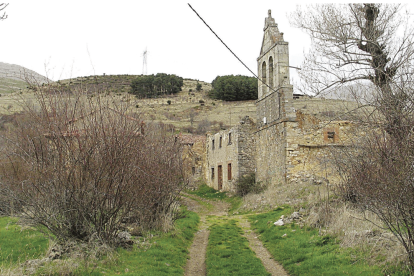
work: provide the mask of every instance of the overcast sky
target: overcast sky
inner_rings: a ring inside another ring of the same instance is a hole
[[[257,69],[256,60],[260,52],[265,18],[269,8],[290,46],[290,66],[299,66],[302,60],[303,53],[310,43],[307,35],[289,25],[288,16],[300,2],[282,1],[244,1],[210,0],[206,1],[140,0],[99,1],[91,0],[77,1],[11,0],[6,10],[8,18],[0,23],[0,61],[23,66],[47,76],[53,80],[82,76],[105,74],[141,74],[143,69],[143,53],[147,48],[147,74],[166,73],[175,74],[185,78],[197,79],[210,82],[218,75],[238,74],[251,75],[218,40],[189,7],[188,2],[199,13],[210,26],[245,63],[256,73]],[[295,78],[293,68],[290,75]]]

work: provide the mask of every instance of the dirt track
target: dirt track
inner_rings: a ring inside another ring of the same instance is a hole
[[[184,276],[199,276],[207,274],[206,267],[206,252],[209,234],[209,224],[207,220],[207,216],[227,216],[229,207],[228,203],[221,201],[209,201],[198,197],[194,195],[184,195],[182,201],[188,208],[190,210],[198,213],[200,217],[200,224],[199,229],[195,235],[193,243],[190,248],[190,258],[187,262]],[[260,260],[266,269],[271,275],[284,276],[288,275],[280,264],[275,261],[254,232],[251,229],[250,224],[245,216],[232,216],[231,218],[237,220],[240,228],[242,228],[244,235],[249,242],[249,246]],[[206,206],[199,204],[197,201],[184,196],[189,196],[210,204],[213,206],[210,210]]]

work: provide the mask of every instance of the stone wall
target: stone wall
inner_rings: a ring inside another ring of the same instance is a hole
[[[254,170],[255,151],[253,135],[252,135],[255,125],[251,119],[247,117],[241,121],[239,125],[227,130],[224,130],[212,135],[207,135],[206,150],[207,157],[205,178],[207,185],[218,190],[229,191],[235,191],[235,185],[234,185],[239,177]],[[219,181],[220,177],[223,184],[219,188]],[[219,168],[221,165],[221,174]]]
[[[258,126],[260,127],[273,122],[279,119],[280,119],[280,98],[278,93],[277,92],[273,92],[269,94],[256,101],[257,111],[257,116],[256,121]]]
[[[260,181],[267,185],[272,185],[280,182],[284,182],[286,172],[285,168],[286,156],[285,150],[286,146],[285,134],[285,122],[281,121],[264,126],[255,133],[256,147],[256,181]]]
[[[314,116],[304,114],[300,111],[297,111],[297,121],[288,125],[286,129],[287,134],[286,143],[286,181],[304,181],[313,184],[320,184],[328,181],[332,183],[336,183],[338,175],[335,170],[334,161],[337,152],[344,148],[353,146],[354,138],[365,134],[362,130],[357,128],[351,121],[344,120],[332,121],[323,121]]]
[[[239,123],[241,124],[237,127],[238,139],[238,173],[237,178],[247,175],[255,171],[256,165],[256,153],[254,131],[256,130],[256,126],[252,120],[248,117],[246,117]]]
[[[206,154],[205,156],[206,146],[206,137],[201,135],[180,135],[178,138],[180,142],[183,146],[182,154],[184,171],[184,176],[190,186],[196,185],[200,179],[204,179],[205,172]]]

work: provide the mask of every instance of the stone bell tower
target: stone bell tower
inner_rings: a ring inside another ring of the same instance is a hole
[[[293,88],[290,83],[289,68],[289,53],[288,42],[284,41],[283,33],[279,32],[278,26],[275,22],[271,15],[271,10],[268,10],[268,16],[265,20],[264,31],[260,55],[257,59],[258,65],[258,76],[262,81],[258,81],[257,119],[257,125],[261,127],[276,121],[285,120],[289,118],[294,119],[295,115],[292,105],[293,95]]]

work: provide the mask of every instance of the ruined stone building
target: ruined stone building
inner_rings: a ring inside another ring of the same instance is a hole
[[[176,137],[183,147],[182,150],[183,165],[185,181],[191,185],[195,183],[197,180],[205,178],[203,174],[204,169],[205,157],[206,137],[202,135],[180,135]]]
[[[295,181],[306,181],[320,183],[324,181],[333,180],[334,176],[326,164],[330,162],[332,148],[342,147],[348,144],[350,135],[355,135],[354,126],[350,120],[343,116],[337,116],[345,111],[352,108],[355,103],[336,100],[327,100],[320,98],[301,97],[297,95],[293,96],[293,87],[290,83],[289,69],[289,44],[285,40],[269,10],[268,16],[265,20],[263,40],[259,56],[257,60],[259,81],[258,90],[258,99],[256,103],[256,122],[247,117],[242,120],[239,125],[212,135],[207,135],[206,148],[205,179],[208,185],[218,190],[231,191],[235,189],[235,181],[244,175],[252,172],[256,173],[256,180],[270,185],[285,184]]]

